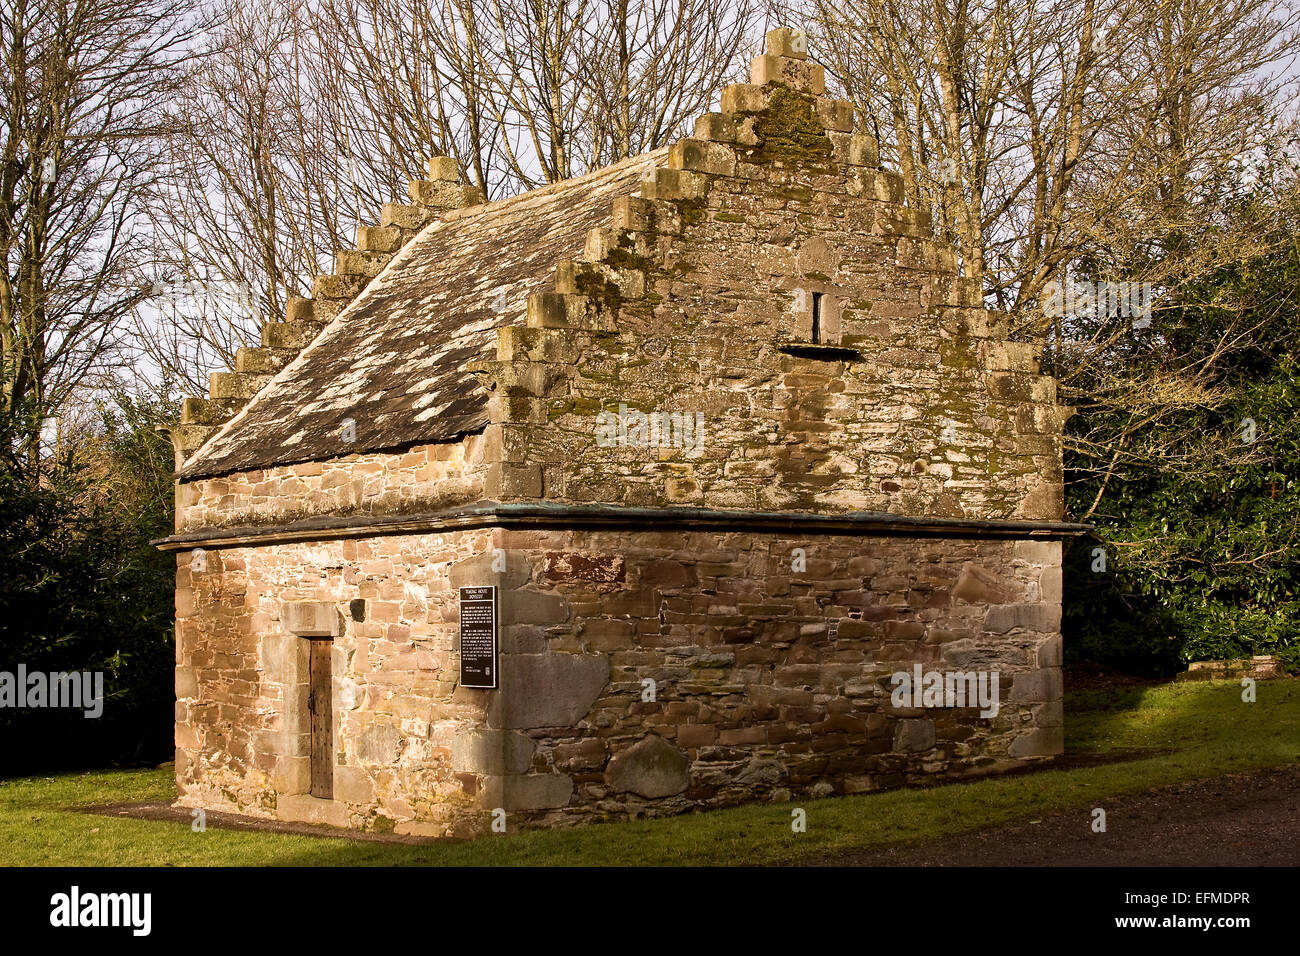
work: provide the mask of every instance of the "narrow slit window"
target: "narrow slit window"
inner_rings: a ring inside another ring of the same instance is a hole
[[[823,293],[819,292],[814,292],[812,296],[812,315],[811,342],[814,344],[821,344],[822,338],[822,305]]]

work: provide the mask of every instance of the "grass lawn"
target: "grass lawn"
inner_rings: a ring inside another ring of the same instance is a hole
[[[213,829],[194,834],[187,824],[94,816],[69,810],[78,805],[169,799],[175,794],[168,770],[94,772],[0,781],[0,864],[15,865],[111,866],[116,865],[607,865],[774,864],[894,843],[942,836],[1055,811],[1099,806],[1106,797],[1173,783],[1292,763],[1300,760],[1300,680],[1259,682],[1257,703],[1242,703],[1236,682],[1183,683],[1066,695],[1067,752],[1104,754],[1147,749],[1171,752],[1108,765],[1057,770],[922,789],[729,809],[659,820],[596,825],[577,830],[532,832],[487,836],[474,841],[416,846]],[[799,806],[807,811],[807,833],[791,832],[791,810]]]

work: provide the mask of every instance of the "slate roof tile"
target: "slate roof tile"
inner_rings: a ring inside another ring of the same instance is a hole
[[[464,368],[472,360],[495,357],[496,329],[525,323],[528,295],[551,289],[556,261],[580,256],[589,230],[609,223],[613,199],[636,192],[642,176],[664,160],[666,149],[631,158],[587,175],[446,216],[426,227],[302,353],[281,371],[186,463],[180,474],[185,479],[458,439],[487,425],[487,395]],[[350,418],[355,422],[355,442],[343,441],[343,421]]]

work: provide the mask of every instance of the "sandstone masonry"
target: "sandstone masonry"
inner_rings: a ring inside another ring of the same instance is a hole
[[[177,553],[177,773],[181,805],[406,833],[468,835],[483,831],[498,807],[517,825],[557,825],[885,788],[1001,770],[1061,753],[1063,745],[1060,622],[1062,520],[1061,431],[1066,415],[1032,345],[1013,341],[921,213],[904,205],[898,175],[880,167],[872,138],[854,131],[852,107],[829,97],[797,31],[774,30],[748,84],[729,87],[687,140],[578,179],[486,205],[442,158],[412,191],[413,213],[390,211],[317,291],[317,326],[260,379],[239,379],[200,433],[178,426],[177,534],[160,545]],[[502,646],[498,690],[459,685],[458,587],[498,586]],[[893,673],[923,670],[998,672],[1001,694],[996,716],[968,707],[901,707],[890,699]],[[616,412],[638,440],[598,441],[599,422]],[[693,445],[673,444],[670,416],[700,422]]]

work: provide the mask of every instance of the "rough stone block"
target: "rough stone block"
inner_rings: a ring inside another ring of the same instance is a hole
[[[393,226],[410,231],[417,231],[421,229],[436,217],[436,211],[421,206],[393,203],[385,203],[381,208],[381,226]]]
[[[441,210],[461,209],[481,204],[485,201],[482,191],[477,187],[457,182],[412,180],[409,189],[409,194],[413,204],[419,205]]]
[[[346,827],[348,812],[345,802],[334,800],[323,800],[305,794],[281,795],[277,802],[277,815],[279,819],[340,827]]]
[[[874,137],[866,134],[853,134],[849,143],[847,160],[849,164],[867,167],[879,167],[878,145]]]
[[[807,60],[768,54],[754,58],[751,67],[751,83],[756,86],[764,86],[770,84],[780,84],[802,92],[820,95],[825,92],[824,68],[819,64]],[[723,112],[734,112],[726,108],[724,103]]]
[[[1061,567],[1057,566],[1044,567],[1039,576],[1039,585],[1040,599],[1046,603],[1060,603],[1063,596],[1063,580]]]
[[[569,329],[585,327],[591,304],[585,296],[567,293],[544,292],[534,294],[529,297],[527,309],[527,324],[531,328]]]
[[[708,177],[701,173],[680,169],[659,167],[655,169],[653,176],[643,179],[641,185],[641,197],[648,200],[677,200],[699,198],[708,192]]]
[[[694,128],[694,138],[698,140],[709,141],[720,143],[732,143],[736,142],[737,124],[737,119],[734,115],[722,113],[708,113],[697,118]]]
[[[356,297],[364,288],[368,281],[366,277],[361,275],[316,275],[313,280],[313,299],[317,300],[326,299],[351,299]]]
[[[1009,755],[1017,758],[1037,756],[1054,756],[1064,753],[1064,727],[1040,727],[1021,734],[1014,739],[1008,749]]]
[[[734,175],[736,167],[736,156],[730,147],[722,143],[691,139],[684,139],[672,145],[669,155],[669,164],[673,169],[692,171],[712,175],[729,176]]]
[[[426,166],[429,180],[436,182],[442,182],[461,183],[461,177],[459,165],[454,158],[446,156],[435,156],[428,160]]]
[[[343,619],[336,606],[327,602],[296,601],[286,603],[283,610],[282,619],[287,630],[292,634],[302,637],[335,637],[343,634]]]
[[[296,349],[249,348],[241,347],[236,351],[235,372],[259,375],[272,375],[290,362],[297,353]]]
[[[452,768],[459,772],[469,772],[488,775],[524,774],[529,768],[536,744],[531,738],[517,731],[477,729],[458,733],[452,744]]]
[[[1038,667],[1043,668],[1058,668],[1063,664],[1062,655],[1063,642],[1061,635],[1056,635],[1039,645],[1036,658]]]
[[[873,180],[874,190],[874,197],[877,201],[897,204],[901,204],[904,199],[902,176],[889,170],[882,170],[875,175]]]
[[[639,197],[626,196],[615,198],[613,205],[613,226],[614,230],[642,231],[650,228],[653,224],[653,204],[647,200]]]
[[[490,464],[485,471],[483,487],[485,496],[490,499],[500,500],[515,499],[530,499],[542,497],[543,482],[541,468],[536,465],[519,465],[502,462]]]
[[[967,562],[963,567],[958,579],[951,592],[954,599],[971,604],[1000,604],[1011,600],[1016,594],[1016,588],[1012,583],[1003,581],[999,576],[971,562]]]
[[[854,107],[851,102],[823,97],[818,97],[815,102],[815,110],[822,123],[828,130],[845,133],[851,132],[854,127]]]
[[[532,577],[532,565],[526,552],[518,550],[492,549],[458,561],[448,570],[449,583],[454,588],[489,585],[495,585],[504,590],[522,588]]]
[[[279,794],[305,794],[310,788],[310,756],[278,756],[268,782]]]
[[[721,98],[721,112],[730,114],[757,113],[766,109],[770,102],[771,93],[760,85],[746,84],[734,84],[724,88]]]
[[[273,376],[234,372],[214,372],[209,375],[209,398],[214,400],[227,399],[251,399]]]
[[[394,226],[381,227],[377,226],[360,226],[357,231],[356,243],[358,250],[386,253],[394,253],[400,248],[402,241],[401,228]]]
[[[322,327],[311,323],[269,322],[263,324],[261,331],[263,347],[298,350],[313,342]]]
[[[1049,667],[1034,671],[1018,673],[1014,675],[1011,689],[1010,700],[1014,702],[1035,702],[1061,700],[1063,696],[1062,674],[1059,667]]]
[[[338,250],[335,255],[335,273],[341,275],[361,276],[368,279],[377,276],[392,259],[392,254],[360,250]]]
[[[766,42],[765,50],[767,54],[783,57],[788,57],[801,60],[807,58],[807,37],[804,31],[796,29],[782,27],[768,31],[765,38]]]
[[[936,733],[934,721],[924,719],[902,719],[897,722],[893,744],[893,750],[897,752],[919,752],[926,751],[934,747],[936,740]]]
[[[315,322],[314,303],[313,299],[295,296],[289,298],[286,308],[285,322]]]
[[[572,778],[564,774],[547,773],[541,774],[490,776],[483,778],[479,805],[488,810],[500,808],[509,811],[518,811],[551,809],[566,806],[572,797],[574,789]]]
[[[355,759],[360,766],[388,767],[396,763],[404,747],[404,739],[400,729],[389,723],[376,723],[358,736],[355,742]]]
[[[609,661],[605,656],[556,653],[501,656],[501,690],[492,696],[488,712],[488,727],[503,729],[522,729],[571,726],[584,717],[609,682]]]
[[[373,783],[369,774],[356,767],[340,766],[335,768],[333,782],[333,797],[337,801],[367,805],[373,803],[375,795]]]
[[[181,424],[219,425],[225,422],[239,410],[241,403],[234,399],[214,400],[190,397],[182,399]]]
[[[1061,543],[1057,541],[1022,540],[1015,543],[1014,550],[1014,556],[1018,559],[1034,564],[1043,565],[1059,565],[1061,560]]]
[[[604,778],[607,785],[616,792],[631,792],[649,799],[667,797],[684,791],[689,783],[689,759],[677,747],[655,734],[649,734],[631,747],[615,754],[605,772]]]
[[[1059,631],[1061,611],[1059,605],[1043,604],[1012,604],[990,606],[985,614],[984,629],[991,633],[999,634],[1018,629],[1041,632],[1052,632]]]

